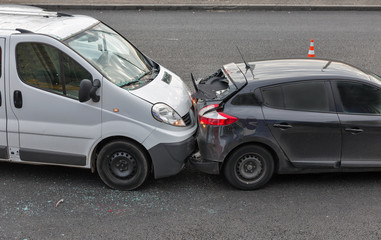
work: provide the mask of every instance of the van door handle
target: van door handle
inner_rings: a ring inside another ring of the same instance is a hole
[[[356,127],[352,128],[345,128],[345,131],[348,132],[352,133],[353,134],[357,134],[363,132],[364,130],[360,128]]]
[[[280,123],[278,124],[274,124],[273,127],[279,128],[284,130],[285,129],[293,128],[291,127],[293,126],[287,123]]]
[[[1,90],[0,93],[0,108],[2,105],[2,101]]]
[[[23,104],[22,98],[22,94],[21,91],[17,90],[15,90],[14,93],[13,97],[14,99],[14,104],[16,108],[21,108]]]

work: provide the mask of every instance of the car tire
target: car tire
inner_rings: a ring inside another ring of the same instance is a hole
[[[97,158],[97,170],[100,177],[105,184],[111,188],[121,190],[134,190],[143,184],[147,177],[149,172],[148,157],[147,155],[141,147],[133,143],[125,141],[116,141],[106,144],[100,151]]]
[[[246,190],[252,190],[260,188],[270,180],[273,174],[274,170],[274,161],[272,156],[270,152],[264,148],[256,145],[247,145],[237,149],[227,158],[226,163],[224,167],[224,174],[229,183],[235,187],[239,189]]]

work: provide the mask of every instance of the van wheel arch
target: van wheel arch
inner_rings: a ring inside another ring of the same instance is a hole
[[[138,146],[144,153],[147,157],[149,166],[148,165],[149,170],[149,174],[153,172],[152,161],[150,154],[144,146],[138,142],[130,138],[122,136],[113,136],[104,139],[98,143],[96,147],[94,149],[91,155],[91,161],[90,165],[91,169],[91,172],[94,173],[97,171],[96,166],[97,157],[102,148],[106,145],[111,142],[122,141],[124,141],[132,143]]]

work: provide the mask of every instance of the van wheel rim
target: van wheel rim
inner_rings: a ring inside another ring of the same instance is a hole
[[[114,175],[119,178],[130,178],[135,175],[137,167],[136,164],[136,160],[129,154],[125,152],[115,152],[110,158],[109,166],[112,173]]]
[[[247,154],[240,158],[236,166],[236,172],[238,176],[241,180],[248,181],[252,181],[257,179],[262,175],[263,171],[263,164],[260,158],[252,154]]]

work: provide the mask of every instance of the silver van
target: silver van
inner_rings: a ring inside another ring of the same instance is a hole
[[[183,167],[188,156],[193,152],[195,145],[194,135],[197,128],[191,96],[184,82],[176,75],[143,54],[127,40],[105,24],[91,17],[49,12],[39,8],[26,6],[4,5],[0,7],[0,95],[0,160],[20,163],[45,164],[87,168],[97,172],[106,185],[112,188],[124,190],[131,190],[140,186],[152,171],[156,179],[177,174]]]

